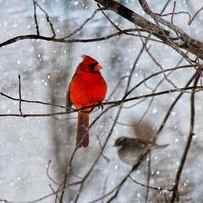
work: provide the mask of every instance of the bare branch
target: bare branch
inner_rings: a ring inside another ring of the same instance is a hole
[[[136,184],[142,187],[146,188],[149,187],[147,188],[159,191],[165,190],[170,192],[171,191],[173,190],[169,188],[157,187],[153,186],[144,184],[136,180],[131,176],[129,177],[130,179],[131,180]]]
[[[157,137],[163,129],[172,111],[176,104],[182,96],[184,93],[183,91],[180,93],[179,94],[173,102],[167,112],[158,130],[157,131]],[[188,87],[193,81],[196,76],[196,72],[190,79],[185,86],[185,88],[189,88]],[[192,88],[192,89],[193,90],[195,87]]]
[[[21,77],[22,76],[18,75],[19,85],[19,111],[21,116],[23,116],[22,109],[22,101],[21,88]]]
[[[177,171],[175,179],[175,183],[173,189],[172,197],[171,199],[171,203],[174,203],[178,197],[178,188],[181,176],[187,157],[188,154],[192,143],[192,139],[194,135],[195,116],[195,92],[196,94],[195,87],[196,87],[200,77],[201,72],[200,74],[198,71],[198,69],[196,75],[195,73],[194,84],[194,89],[192,89],[190,105],[190,126],[189,133],[186,145],[181,159],[180,164]]]
[[[94,0],[98,3],[99,3],[104,6],[104,7],[113,11],[124,18],[125,18],[136,25],[146,30],[147,32],[152,34],[158,38],[164,43],[174,48],[174,46],[184,49],[194,54],[200,58],[203,59],[203,43],[190,37],[182,30],[178,27],[163,19],[159,16],[155,14],[148,9],[145,9],[146,12],[152,16],[158,22],[168,27],[171,30],[167,30],[163,28],[162,27],[152,23],[136,13],[119,3],[113,0]],[[178,33],[178,38],[174,36],[173,32]],[[144,2],[146,5],[146,1],[141,1],[141,0],[138,2]]]
[[[18,101],[20,102],[21,100],[21,103],[31,103],[40,104],[44,105],[57,107],[59,108],[66,109],[67,107],[65,106],[51,103],[37,100],[32,100],[22,99],[21,97],[21,99],[13,97],[5,93],[1,92],[0,91],[0,95],[14,101]]]
[[[37,1],[33,0],[33,4],[34,14],[34,19],[36,30],[37,36],[39,36],[40,35],[38,22],[37,18],[36,9],[36,2]]]
[[[94,38],[78,39],[72,39],[66,40],[65,38],[67,37],[57,38],[48,37],[40,35],[39,36],[34,34],[22,35],[17,36],[9,39],[1,43],[0,42],[0,47],[3,47],[17,42],[20,41],[28,39],[40,40],[52,42],[65,43],[86,43],[102,41],[110,39],[116,36],[119,36],[127,32],[142,31],[144,32],[144,30],[140,29],[125,29],[127,30],[122,30],[122,32],[117,32],[101,37]],[[141,37],[137,35],[133,33],[132,33],[127,34],[133,36],[137,37]],[[151,38],[150,40],[158,42],[162,42],[161,41]],[[145,38],[147,37],[143,35],[142,37]]]
[[[84,28],[87,23],[95,17],[98,12],[98,11],[102,11],[106,9],[104,8],[100,7],[94,11],[91,16],[86,19],[81,25],[69,34],[62,39],[66,39],[71,37],[76,34]]]
[[[37,35],[40,35],[39,31],[38,22],[37,24],[36,10],[36,6],[43,12],[45,16],[50,28],[52,33],[52,37],[50,38],[54,38],[56,37],[56,33],[53,25],[48,14],[45,10],[45,9],[42,8],[36,0],[33,0],[34,8],[34,17],[37,31]]]
[[[198,9],[196,13],[193,15],[191,19],[188,23],[188,25],[191,25],[194,20],[197,16],[203,9],[203,5],[202,7]]]

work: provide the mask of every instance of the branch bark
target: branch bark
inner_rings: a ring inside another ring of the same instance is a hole
[[[147,31],[147,32],[152,34],[158,38],[165,44],[169,45],[169,46],[183,49],[193,54],[202,59],[203,59],[203,43],[199,41],[192,38],[181,29],[177,26],[174,25],[167,21],[162,19],[160,16],[156,18],[160,23],[164,25],[164,26],[168,28],[166,29],[161,26],[157,24],[155,24],[147,20],[133,11],[121,4],[113,0],[96,0],[94,1],[98,3],[105,7],[106,9],[111,10],[115,12],[119,15],[136,25],[142,28]],[[174,37],[174,33],[176,33],[178,37]]]

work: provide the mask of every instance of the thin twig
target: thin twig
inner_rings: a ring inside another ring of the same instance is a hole
[[[114,28],[120,32],[122,32],[122,29],[118,28],[120,27],[116,25],[106,13],[102,10],[101,11],[102,13],[108,21],[112,24]],[[98,4],[96,5],[100,8],[102,7]]]
[[[176,104],[182,96],[184,93],[184,91],[183,91],[180,93],[179,94],[173,102],[167,112],[163,120],[162,121],[160,126],[158,130],[157,131],[157,137],[163,129],[172,111]],[[185,86],[186,89],[191,83],[192,83],[196,76],[196,72],[190,79]],[[192,87],[192,89],[193,91],[195,87]]]
[[[150,186],[151,174],[151,152],[150,150],[148,154],[147,165],[147,177],[146,186],[147,184],[146,190],[145,203],[147,203],[149,198],[150,189],[149,184]]]
[[[173,190],[169,188],[157,187],[153,186],[144,184],[136,180],[131,176],[128,178],[131,180],[136,184],[142,187],[146,188],[149,187],[147,188],[159,191],[164,191],[162,190],[166,191],[170,191],[169,192]]]
[[[191,19],[188,23],[188,25],[191,25],[194,20],[197,16],[203,9],[203,5],[202,7],[198,9],[196,13],[193,15]]]
[[[83,176],[82,182],[79,189],[78,194],[76,196],[74,203],[77,203],[79,198],[84,186],[85,182],[91,173],[95,166],[99,160],[101,156],[101,152],[97,157],[95,161],[93,163],[88,171],[84,177]],[[122,109],[122,105],[121,104],[118,110],[113,123],[110,130],[104,143],[102,147],[102,152],[103,152],[111,136],[116,125],[116,123],[120,115]]]
[[[50,174],[50,170],[49,172],[51,164],[52,161],[50,160],[49,159],[47,168],[46,172],[47,176],[49,179],[49,180],[53,182],[54,184],[59,185],[59,184]]]
[[[19,84],[18,89],[19,87],[18,91],[19,89],[19,111],[21,116],[23,116],[22,109],[22,100],[21,87],[21,77],[22,76],[18,75]]]
[[[36,6],[37,4],[37,6],[44,14],[46,18],[46,20],[48,23],[51,30],[52,34],[51,38],[55,38],[56,37],[56,33],[53,25],[48,14],[45,10],[45,9],[42,8],[36,0],[34,0],[35,4]]]
[[[71,37],[79,32],[84,28],[87,23],[95,17],[98,12],[98,11],[102,11],[106,9],[102,7],[101,7],[98,9],[94,10],[94,11],[91,16],[86,19],[81,25],[69,34],[62,39],[66,39]]]
[[[35,25],[37,36],[39,36],[40,35],[38,22],[37,18],[36,7],[36,2],[37,1],[33,0],[33,4],[34,14],[34,19]]]
[[[55,104],[47,102],[37,100],[33,100],[23,99],[21,97],[21,102],[24,103],[29,103],[40,104],[49,106],[58,107],[64,109],[68,108],[64,105],[65,106],[61,105]],[[16,101],[20,101],[20,99],[15,97],[13,97],[5,93],[1,92],[0,91],[0,95],[11,100]]]
[[[111,195],[112,194],[113,194],[109,199],[107,202],[108,203],[113,202],[111,201],[115,200],[119,193],[121,189],[125,183],[128,179],[129,178],[130,178],[132,173],[137,170],[140,165],[146,157],[149,152],[149,150],[146,150],[146,152],[142,154],[139,158],[137,162],[134,166],[132,166],[131,170],[127,173],[117,185],[108,192],[102,196],[94,200],[89,202],[90,203],[95,203],[102,200],[107,197]]]
[[[138,160],[136,164],[133,166],[132,167],[128,174],[123,178],[116,188],[117,188],[116,192],[112,196],[107,202],[107,203],[111,203],[112,201],[116,199],[122,187],[133,172],[137,170],[140,165],[145,159],[149,152],[149,150],[145,150],[147,151],[141,155]]]
[[[157,61],[159,60],[156,60],[156,59],[150,51],[149,49],[146,49],[146,51],[154,63],[162,70],[164,70],[163,66]],[[163,73],[163,75],[166,81],[170,84],[175,88],[177,88],[177,87],[174,82],[167,77],[165,73]]]
[[[171,24],[174,24],[174,15],[176,7],[176,1],[174,1],[172,13],[171,18]]]
[[[163,14],[169,5],[172,0],[168,0],[164,5],[160,13],[161,13],[162,16]]]
[[[197,74],[195,74],[194,85],[194,89],[192,89],[192,91],[190,101],[190,126],[189,133],[187,141],[183,154],[181,158],[180,164],[177,171],[175,179],[175,183],[173,189],[172,197],[171,199],[171,203],[174,203],[177,198],[178,200],[178,188],[181,176],[187,157],[188,154],[192,143],[192,139],[194,135],[195,116],[195,92],[196,94],[195,87],[196,87],[200,77],[200,74],[197,69]]]
[[[179,11],[177,12],[171,12],[164,14],[160,15],[163,17],[173,15],[173,16],[181,14],[187,15],[189,20],[187,21],[190,22],[191,18],[191,14],[189,12],[185,11]]]

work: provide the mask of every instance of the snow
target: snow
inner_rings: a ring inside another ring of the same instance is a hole
[[[0,48],[0,91],[18,99],[18,75],[21,74],[22,94],[23,99],[37,100],[65,105],[66,86],[72,75],[76,66],[81,60],[80,56],[84,54],[90,55],[97,59],[103,66],[102,73],[106,79],[109,87],[108,96],[112,92],[121,77],[129,75],[134,61],[140,50],[141,44],[138,38],[124,35],[104,41],[85,43],[66,44],[49,42],[37,40],[25,40]],[[75,142],[76,114],[49,117],[30,117],[26,118],[10,117],[0,117],[0,199],[5,199],[14,202],[34,200],[52,192],[48,184],[57,190],[57,185],[52,182],[48,176],[47,171],[49,160],[52,161],[49,170],[49,175],[59,183],[62,183],[67,159],[71,156]],[[86,203],[100,197],[111,190],[129,171],[131,167],[120,161],[114,146],[115,139],[121,136],[134,136],[132,127],[122,124],[131,124],[139,121],[147,107],[149,99],[135,105],[134,101],[125,104],[112,135],[104,151],[104,155],[107,159],[101,157],[87,181],[79,199],[78,203]],[[190,114],[189,107],[190,96],[186,94],[177,104],[159,138],[159,143],[169,143],[169,147],[159,152],[153,152],[152,161],[152,172],[154,172],[151,183],[152,185],[170,187],[174,181],[176,169],[179,164],[188,135]],[[203,187],[202,182],[202,151],[203,147],[202,140],[202,97],[200,91],[197,95],[196,103],[197,115],[194,140],[192,148],[185,166],[181,181],[181,187],[186,188],[185,196],[196,202],[203,202],[202,193]],[[63,36],[68,34],[82,23],[97,7],[93,0],[89,0],[86,4],[82,1],[44,0],[39,2],[50,14],[57,36]],[[1,33],[0,38],[1,42],[17,35],[36,33],[33,17],[32,1],[18,0],[0,1]],[[108,134],[116,114],[117,108],[113,108],[108,112],[92,127],[91,131],[90,148],[78,150],[73,161],[73,175],[69,182],[80,180],[77,178],[85,175],[100,152],[99,141],[103,144]],[[91,38],[103,36],[116,31],[100,12],[74,38]],[[156,97],[144,120],[150,121],[153,126],[158,128],[167,110],[177,94],[172,94]],[[150,51],[164,68],[175,67],[181,57],[174,51],[166,46],[153,42],[149,42]],[[145,189],[129,180],[124,185],[115,201],[119,203],[128,202],[143,202],[145,197]],[[131,87],[152,73],[160,70],[146,52],[144,53],[138,63],[133,76]],[[196,39],[202,40],[202,25],[203,13],[201,11],[190,27],[187,23],[187,18],[183,15],[176,15],[174,23]],[[65,110],[40,104],[22,103],[22,113],[51,113]],[[19,113],[19,103],[6,98],[0,95],[0,114]],[[176,1],[176,10],[187,10],[193,14],[203,5],[201,1],[196,0]],[[192,71],[177,70],[168,77],[179,87],[183,87],[185,83],[191,76]],[[163,77],[162,75],[148,81],[132,93],[129,97],[150,93],[150,88],[154,89]],[[143,166],[133,173],[133,177],[146,185],[147,167]],[[41,11],[39,17],[40,33],[46,36],[52,34]],[[133,25],[110,11],[107,12],[118,26],[131,28]],[[126,85],[127,78],[119,83],[119,87],[110,100],[116,100],[122,98]],[[148,18],[143,12],[138,4],[131,0],[121,1],[125,5]],[[68,203],[73,201],[74,195],[78,190],[78,185],[68,188],[65,197]],[[160,11],[164,2],[160,0],[155,2],[151,1],[150,5],[154,11]],[[158,90],[173,88],[170,83],[164,81]],[[102,111],[95,110],[90,116],[93,121]],[[44,199],[40,202],[47,203],[54,202],[54,196]],[[167,12],[171,11],[174,4],[170,4]],[[164,18],[170,20],[169,16]],[[187,63],[183,61],[181,65]]]

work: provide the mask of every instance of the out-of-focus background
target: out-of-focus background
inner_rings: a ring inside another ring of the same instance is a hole
[[[0,48],[0,91],[18,99],[18,75],[21,74],[22,99],[37,100],[61,105],[65,105],[65,100],[67,85],[77,65],[81,60],[81,55],[85,54],[93,56],[104,66],[102,73],[108,84],[108,94],[106,100],[112,101],[122,98],[125,92],[126,82],[135,60],[142,46],[141,38],[125,35],[120,35],[106,40],[84,43],[61,43],[27,39]],[[47,203],[54,202],[56,195],[45,196],[50,194],[62,184],[67,162],[73,152],[75,143],[75,130],[77,114],[66,114],[57,116],[31,117],[0,117],[0,200],[5,199],[12,202],[28,202],[43,197],[40,202]],[[117,151],[113,145],[116,138],[123,136],[134,136],[135,126],[139,121],[144,126],[150,124],[154,129],[158,128],[165,114],[178,93],[169,94],[143,100],[137,100],[124,104],[121,113],[108,143],[104,151],[104,155],[99,160],[85,183],[78,202],[87,203],[100,197],[112,189],[131,168],[118,158]],[[157,142],[170,145],[166,148],[153,152],[151,160],[151,178],[150,185],[171,188],[175,177],[176,169],[179,165],[189,130],[190,114],[190,94],[186,93],[177,104],[173,110],[169,119]],[[202,104],[201,92],[196,95],[196,119],[194,140],[180,182],[180,202],[203,202],[203,171]],[[57,37],[64,37],[80,26],[98,7],[94,0],[38,0],[39,5],[46,10],[54,27]],[[0,43],[15,36],[36,33],[33,15],[33,2],[29,0],[12,0],[6,1],[0,0]],[[68,183],[76,181],[85,175],[100,152],[101,147],[110,131],[119,107],[109,109],[91,129],[90,147],[84,149],[80,149],[76,152],[72,165],[72,173]],[[187,68],[186,70],[177,70],[169,75],[170,81],[166,80],[162,75],[155,77],[138,88],[130,95],[131,97],[153,92],[153,90],[159,91],[176,87],[183,87],[194,72]],[[71,39],[85,39],[102,37],[117,31],[100,11],[85,26],[82,30],[75,34]],[[155,58],[163,68],[171,68],[188,63],[180,55],[167,46],[160,43],[149,41],[148,47]],[[146,194],[146,188],[136,184],[129,179],[122,188],[115,202],[119,203],[144,202]],[[174,16],[173,22],[194,38],[203,41],[203,12],[200,12],[192,24],[188,25],[188,16],[184,13]],[[152,59],[145,50],[136,66],[131,83],[131,88],[144,78],[161,69]],[[52,113],[66,110],[52,106],[33,103],[22,103],[22,112],[27,114],[44,113]],[[176,1],[176,11],[187,11],[192,15],[203,6],[203,2],[196,0]],[[0,95],[0,114],[19,113],[19,103]],[[40,34],[44,36],[51,36],[50,28],[42,11],[37,7],[37,14]],[[134,28],[134,25],[113,12],[105,11],[115,24],[121,28]],[[168,191],[157,191],[151,190],[149,196],[149,202],[165,202]],[[149,18],[143,11],[137,1],[129,0],[118,1],[143,16]],[[146,184],[147,168],[146,163],[132,175],[136,180],[144,184]],[[68,187],[65,191],[64,199],[66,203],[73,202],[78,190],[78,185]],[[166,0],[148,1],[153,11],[159,13],[166,4]],[[164,13],[170,13],[174,5],[172,0]],[[97,109],[91,115],[92,120],[102,112]],[[164,18],[170,20],[170,16]],[[100,202],[106,202],[103,198]]]

